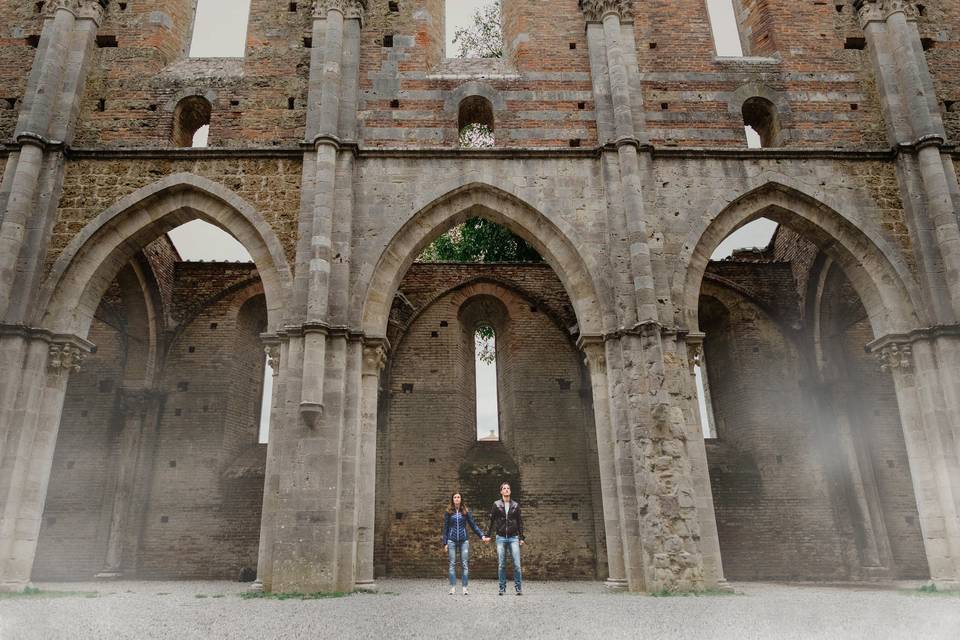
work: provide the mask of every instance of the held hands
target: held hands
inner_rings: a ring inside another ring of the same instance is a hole
[[[483,536],[482,538],[482,542],[485,544],[489,543],[491,539],[489,536]]]

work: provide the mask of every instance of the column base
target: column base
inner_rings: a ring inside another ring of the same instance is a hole
[[[948,579],[932,579],[926,584],[934,586],[937,591],[960,591],[960,580]]]
[[[123,577],[122,571],[118,570],[104,570],[95,575],[95,579],[100,580],[112,580],[119,579]]]
[[[376,592],[378,588],[374,580],[368,581],[360,581],[356,582],[354,588],[356,591],[371,592]]]
[[[248,591],[262,593],[264,590],[263,582],[260,578],[256,578],[249,586]]]
[[[713,589],[720,592],[727,593],[734,593],[735,591],[733,587],[729,584],[725,578],[720,578],[717,582]]]
[[[611,592],[623,592],[629,590],[629,586],[626,579],[618,579],[608,578],[604,583],[605,590]]]
[[[24,591],[25,588],[29,586],[29,581],[0,581],[0,592],[9,593],[15,593]]]

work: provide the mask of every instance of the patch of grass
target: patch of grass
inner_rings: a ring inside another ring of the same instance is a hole
[[[662,589],[662,590],[651,592],[647,594],[651,597],[706,597],[729,596],[742,595],[732,591],[714,589],[710,589],[699,591],[672,591],[668,589]]]
[[[195,594],[195,596],[194,597],[199,599],[203,598],[207,598],[208,596],[204,594]]]
[[[902,589],[901,592],[909,595],[930,596],[953,597],[960,597],[960,590],[939,590],[935,584],[931,583],[919,587],[918,589]]]
[[[19,592],[0,592],[0,599],[17,599],[21,598],[34,599],[42,599],[57,598],[74,597],[93,598],[98,597],[98,592],[74,591],[45,591],[35,587],[28,587]]]
[[[285,600],[313,600],[346,597],[358,592],[321,592],[307,593],[297,592],[271,593],[248,591],[239,594],[242,599],[262,599]]]
[[[223,598],[225,597],[224,594],[215,594],[217,595],[213,595],[212,598]]]

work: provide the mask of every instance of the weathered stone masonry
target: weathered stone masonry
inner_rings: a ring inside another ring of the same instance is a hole
[[[960,583],[960,228],[956,154],[960,13],[953,2],[738,2],[746,58],[713,57],[705,4],[616,0],[504,0],[504,59],[454,62],[443,57],[442,0],[253,1],[244,59],[187,59],[193,0],[50,0],[40,4],[2,0],[0,16],[0,131],[6,142],[0,213],[0,586],[19,589],[32,578],[115,575],[231,577],[255,563],[262,588],[277,591],[371,588],[377,570],[424,576],[437,568],[427,550],[401,543],[428,527],[407,517],[408,486],[440,469],[447,484],[469,460],[513,463],[538,517],[526,554],[536,575],[596,576],[631,590],[702,589],[736,578],[856,578],[924,576],[946,586]],[[431,238],[477,214],[509,227],[544,255],[557,280],[515,267],[478,267],[469,274],[411,264]],[[480,320],[503,324],[512,349],[503,352],[504,424],[518,425],[494,452],[476,450],[470,439],[470,368],[460,329]],[[257,267],[182,265],[164,246],[166,231],[197,217],[221,226],[248,247]],[[761,255],[709,266],[710,253],[730,231],[760,215],[782,223],[773,246]],[[490,102],[497,144],[490,150],[457,149],[458,105],[469,97]],[[454,445],[422,460],[409,457],[410,441],[449,436],[425,418],[422,391],[442,395],[456,413]],[[176,106],[187,97],[210,104],[211,148],[176,149]],[[256,411],[233,400],[255,394],[267,347],[275,372],[269,445],[256,445]],[[744,106],[759,98],[773,110],[767,149],[743,149]],[[697,362],[707,369],[719,438],[704,443],[692,374]],[[537,527],[564,522],[571,546],[552,556],[537,542]],[[567,461],[583,481],[575,486],[550,471],[550,457]],[[540,371],[528,354],[536,343],[555,345]],[[194,276],[217,291],[184,289]],[[536,402],[563,409],[547,420]]]

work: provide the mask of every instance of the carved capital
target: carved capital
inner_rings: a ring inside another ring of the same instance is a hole
[[[910,344],[901,344],[893,343],[885,346],[875,353],[880,363],[881,370],[885,372],[890,372],[896,370],[904,372],[910,372],[913,368],[912,348]]]
[[[916,20],[917,16],[917,12],[915,7],[911,1],[907,0],[855,0],[854,5],[857,11],[861,27],[865,28],[868,23],[886,21],[891,15],[898,12],[903,13],[908,20]]]
[[[280,364],[280,345],[271,344],[265,346],[265,350],[267,362],[271,369],[274,376],[278,375]]]
[[[325,18],[330,11],[338,11],[343,15],[345,19],[356,19],[362,22],[368,5],[368,0],[317,0],[315,6],[314,13],[314,17],[319,18]]]
[[[602,21],[608,14],[615,14],[621,19],[632,19],[633,15],[632,0],[579,0],[579,6],[589,21]]]
[[[363,360],[362,375],[367,376],[378,376],[386,365],[387,359],[387,352],[385,346],[381,344],[373,344],[369,345],[365,345],[363,349]]]
[[[69,343],[63,343],[51,342],[48,349],[49,356],[48,363],[48,367],[51,372],[58,374],[64,372],[76,372],[80,370],[83,361],[87,354],[87,352],[76,345]]]

